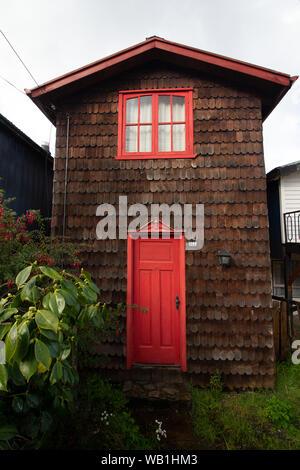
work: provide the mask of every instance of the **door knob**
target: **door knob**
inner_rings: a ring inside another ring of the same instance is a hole
[[[179,302],[180,304],[179,298],[180,297],[176,296],[175,301],[176,309],[179,310]]]

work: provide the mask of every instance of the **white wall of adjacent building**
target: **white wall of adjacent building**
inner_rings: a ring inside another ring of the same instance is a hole
[[[284,224],[284,220],[283,213],[290,212],[300,210],[300,163],[298,169],[291,173],[287,175],[281,175],[280,182],[279,190],[280,200],[281,224],[282,236],[282,242],[285,243]]]

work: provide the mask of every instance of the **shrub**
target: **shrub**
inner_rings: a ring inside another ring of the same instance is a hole
[[[73,409],[75,387],[79,379],[75,362],[79,333],[89,325],[101,329],[109,318],[109,312],[105,305],[98,301],[99,289],[92,281],[90,275],[82,269],[80,276],[63,271],[61,273],[49,266],[40,266],[34,263],[21,270],[15,279],[16,289],[15,294],[10,293],[0,300],[0,340],[5,341],[6,364],[0,364],[0,448],[37,448],[43,445],[55,423],[55,418]]]
[[[100,379],[98,373],[88,373],[85,378],[83,387],[80,387],[79,396],[79,407],[81,411],[81,420],[77,420],[78,434],[81,436],[79,446],[85,449],[110,450],[144,450],[153,448],[153,442],[142,435],[139,428],[135,422],[128,409],[128,400],[124,395],[117,387],[112,385],[109,381]],[[87,432],[82,434],[83,427]]]
[[[54,239],[47,235],[49,229],[50,221],[41,217],[39,211],[35,210],[29,210],[19,218],[9,205],[12,200],[4,197],[4,192],[0,187],[0,291],[3,295],[15,287],[14,280],[17,274],[21,269],[35,261],[40,265],[51,266],[56,268],[61,267],[64,262],[64,266],[72,266],[78,271],[80,264],[79,255],[82,249],[89,250],[91,248],[83,245],[76,245],[67,238],[58,237]]]

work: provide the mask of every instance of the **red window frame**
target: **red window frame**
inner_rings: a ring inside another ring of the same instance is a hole
[[[193,152],[193,105],[192,88],[177,88],[175,89],[137,90],[121,91],[119,93],[118,126],[118,152],[116,158],[121,160],[134,159],[189,158],[193,158],[196,156]],[[173,146],[173,124],[185,124],[185,141],[186,147],[184,151],[158,151],[158,124],[171,124],[171,146]],[[125,152],[125,138],[126,126],[134,125],[138,127],[137,138],[138,140],[137,145],[139,145],[140,126],[152,124],[152,148],[151,152]],[[185,97],[185,121],[173,121],[172,102],[171,97],[171,121],[163,123],[158,121],[158,103],[160,95],[180,96]],[[126,103],[128,99],[135,98],[139,98],[143,96],[149,96],[152,95],[152,122],[141,124],[139,119],[140,113],[140,98],[138,101],[138,122],[133,124],[126,123]]]

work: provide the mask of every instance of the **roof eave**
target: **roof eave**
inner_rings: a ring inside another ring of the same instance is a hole
[[[144,56],[155,50],[170,56],[178,56],[195,63],[207,64],[207,66],[213,67],[217,70],[224,69],[232,73],[257,80],[267,85],[278,87],[278,93],[272,96],[271,105],[267,110],[263,118],[264,120],[280,101],[298,77],[291,77],[287,74],[279,72],[252,64],[205,51],[165,40],[155,36],[145,41],[118,52],[114,54],[58,77],[30,90],[25,90],[27,94],[50,120],[54,123],[55,119],[55,109],[51,110],[51,98],[57,94],[61,94],[63,87],[66,91],[70,86],[76,82],[84,83],[90,76],[106,73],[118,66],[123,66],[136,60],[138,56]]]

